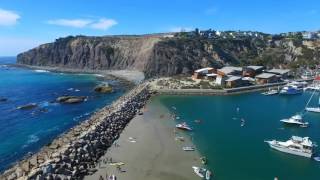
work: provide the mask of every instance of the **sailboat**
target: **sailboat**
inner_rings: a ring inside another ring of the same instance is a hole
[[[310,102],[313,96],[316,91],[314,91],[307,104],[305,110],[309,112],[311,112],[320,113],[320,97],[319,95],[318,103],[318,107],[308,107],[308,105]]]

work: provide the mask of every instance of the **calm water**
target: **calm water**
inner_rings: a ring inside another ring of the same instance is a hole
[[[263,141],[273,139],[286,140],[293,135],[304,136],[308,136],[320,146],[320,114],[307,113],[304,118],[311,123],[310,128],[297,128],[285,126],[279,122],[280,119],[289,117],[303,109],[311,94],[306,92],[302,95],[286,96],[264,96],[259,93],[255,93],[239,95],[225,96],[162,96],[155,99],[160,102],[173,112],[172,105],[178,109],[175,111],[182,119],[177,122],[186,121],[195,128],[194,132],[190,134],[200,153],[208,158],[208,166],[214,173],[214,179],[225,180],[272,180],[275,176],[282,180],[320,180],[320,163],[310,159],[291,155],[273,150]],[[240,118],[244,118],[246,122],[244,127],[240,126]],[[194,123],[195,119],[203,120],[201,124]],[[311,104],[316,104],[317,100],[315,97]],[[236,111],[239,106],[239,112]]]
[[[0,102],[0,171],[5,169],[12,163],[21,158],[29,152],[34,152],[44,145],[48,143],[58,135],[72,127],[88,117],[93,112],[107,104],[109,104],[123,94],[125,90],[120,85],[118,81],[107,81],[115,87],[116,91],[113,93],[104,95],[93,92],[93,87],[102,82],[96,76],[90,75],[79,75],[61,74],[46,72],[36,72],[32,70],[21,69],[3,66],[1,63],[14,63],[14,59],[7,58],[5,59],[0,59],[0,97],[4,97],[8,98],[8,102]],[[55,98],[64,94],[73,95],[89,96],[88,101],[79,104],[65,105],[58,104],[53,102]],[[28,104],[29,103],[36,103],[40,106],[31,110],[16,110],[17,106]]]

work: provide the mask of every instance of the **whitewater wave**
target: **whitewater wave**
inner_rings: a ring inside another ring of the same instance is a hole
[[[47,73],[51,71],[46,70],[34,70],[35,72],[42,73]]]
[[[31,144],[39,141],[39,137],[34,134],[28,136],[27,144]]]

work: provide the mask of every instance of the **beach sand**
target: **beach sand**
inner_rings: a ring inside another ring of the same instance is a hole
[[[196,151],[190,152],[186,152],[181,149],[185,145],[192,145],[191,140],[187,138],[186,134],[178,130],[176,132],[185,137],[185,141],[183,142],[175,140],[175,136],[174,127],[175,123],[170,116],[169,111],[157,101],[152,101],[152,100],[148,102],[144,110],[144,114],[137,116],[133,119],[131,121],[122,133],[119,139],[113,145],[101,159],[112,158],[112,162],[121,162],[125,163],[120,169],[126,172],[121,172],[114,166],[106,164],[102,162],[95,167],[99,170],[93,175],[84,177],[87,180],[98,180],[101,175],[105,180],[106,174],[110,175],[115,174],[119,180],[140,180],[144,179],[153,180],[168,180],[172,179],[176,180],[201,179],[195,175],[192,169],[193,164],[197,166],[201,165],[199,153]],[[129,137],[135,138],[136,142],[130,142]]]

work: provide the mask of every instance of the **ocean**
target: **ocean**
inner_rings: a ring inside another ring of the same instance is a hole
[[[123,94],[126,90],[119,81],[113,80],[104,80],[100,77],[95,75],[83,74],[52,73],[47,71],[23,69],[4,65],[5,64],[15,64],[15,58],[0,58],[0,98],[5,98],[8,100],[0,103],[0,171],[3,171],[13,163],[30,153],[34,153],[42,147],[50,142],[56,137],[87,118],[94,112],[100,108],[111,103]],[[57,97],[63,95],[88,96],[88,100],[82,103],[76,104],[61,104],[53,102]],[[115,90],[112,94],[100,94],[93,91],[94,87],[103,82],[107,82],[113,86]],[[37,103],[39,107],[29,110],[16,110],[18,106],[29,104],[30,103]]]
[[[213,179],[226,180],[272,180],[276,177],[281,180],[320,180],[320,163],[313,160],[276,151],[270,148],[264,141],[273,139],[285,141],[293,135],[302,136],[309,136],[315,143],[320,144],[320,114],[310,113],[305,114],[304,119],[310,123],[310,127],[306,128],[301,128],[283,125],[280,120],[284,118],[288,118],[297,113],[303,110],[312,93],[310,92],[305,92],[301,95],[285,96],[263,96],[258,92],[246,94],[225,96],[159,96],[153,100],[158,101],[173,113],[181,118],[176,120],[176,124],[185,121],[194,128],[193,132],[186,134],[192,137],[193,142],[199,151],[201,155],[206,157],[208,161],[207,167],[213,172]],[[319,95],[317,93],[309,105],[317,105]],[[245,125],[242,128],[241,123],[242,117],[245,121]],[[200,120],[199,124],[193,121]],[[320,147],[318,147],[318,152],[320,152]]]

